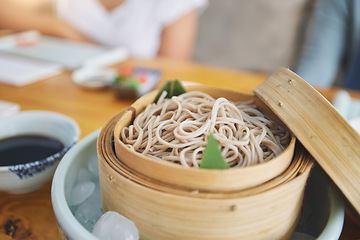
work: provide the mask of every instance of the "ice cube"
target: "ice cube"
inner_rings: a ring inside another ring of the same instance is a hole
[[[75,212],[74,215],[77,220],[89,231],[91,232],[95,224],[102,215],[103,213],[100,207],[88,201],[84,201],[78,208]]]
[[[100,208],[102,207],[101,195],[100,190],[100,186],[98,181],[96,184],[95,182],[95,190],[93,192],[86,201],[87,202],[89,202],[95,205]]]
[[[89,171],[85,168],[81,168],[78,173],[77,178],[77,183],[88,181],[91,181],[91,175]]]
[[[98,178],[99,174],[98,163],[98,159],[97,157],[93,157],[89,160],[88,164],[88,168],[90,173],[96,178]]]
[[[104,214],[100,218],[95,225],[93,229],[93,234],[97,237],[102,240],[139,240],[139,234],[138,230],[133,222],[125,217],[116,212],[112,211],[109,211]]]
[[[83,202],[94,192],[95,188],[95,183],[88,181],[84,181],[86,182],[81,182],[76,185],[75,186],[71,191],[70,198],[70,205],[74,206],[79,204]]]

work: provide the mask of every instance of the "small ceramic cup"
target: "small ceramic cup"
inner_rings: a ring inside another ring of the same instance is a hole
[[[78,141],[80,134],[80,129],[77,123],[69,117],[58,113],[47,111],[23,111],[10,116],[0,118],[0,140],[5,138],[14,137],[22,135],[39,135],[56,139],[61,142],[64,147],[58,152],[45,158],[22,164],[4,166],[0,166],[0,191],[4,191],[12,193],[24,193],[33,191],[39,188],[52,177],[59,162],[65,153]]]

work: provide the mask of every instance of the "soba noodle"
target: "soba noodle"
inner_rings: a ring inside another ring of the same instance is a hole
[[[207,94],[195,90],[170,99],[165,99],[166,92],[163,93],[157,103],[149,104],[146,109],[135,118],[132,125],[122,129],[121,136],[122,141],[130,148],[137,152],[163,160],[180,164],[186,167],[199,167],[208,136],[211,132],[219,143],[222,154],[230,167],[244,167],[268,161],[281,153],[289,143],[290,135],[287,130],[275,122],[264,117],[252,101],[234,103],[224,98],[215,99]]]

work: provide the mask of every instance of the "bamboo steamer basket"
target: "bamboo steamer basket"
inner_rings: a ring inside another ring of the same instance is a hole
[[[182,187],[197,191],[217,192],[222,191],[222,192],[246,189],[261,184],[270,180],[282,173],[287,169],[291,161],[294,152],[295,138],[293,135],[288,146],[285,151],[275,158],[264,163],[244,168],[233,168],[225,170],[212,170],[197,168],[186,168],[177,164],[161,161],[136,152],[128,148],[120,139],[120,133],[123,128],[130,125],[134,117],[140,113],[151,103],[153,103],[158,91],[153,91],[137,100],[124,114],[119,120],[116,125],[114,131],[115,150],[117,158],[130,168],[135,171],[153,179],[176,186]],[[200,91],[208,94],[215,98],[224,97],[229,100],[238,101],[246,101],[251,100],[255,101],[258,108],[264,113],[271,116],[276,119],[271,110],[254,95],[223,89],[200,85],[187,87],[185,91]],[[281,120],[276,121],[281,125]]]
[[[313,162],[312,158],[299,143],[296,147],[295,154],[288,168],[280,175],[267,182],[251,188],[226,192],[199,192],[153,179],[130,168],[116,156],[114,141],[114,129],[117,122],[125,112],[115,115],[103,128],[98,138],[99,176],[103,207],[104,211],[112,210],[120,213],[134,221],[139,230],[141,239],[251,239],[290,239],[297,223],[302,204],[305,185]]]
[[[244,169],[211,170],[199,169],[187,169],[174,164],[155,161],[133,152],[123,145],[119,138],[120,129],[130,123],[136,114],[142,111],[148,103],[153,101],[157,93],[153,92],[136,101],[130,108],[116,115],[106,123],[99,136],[97,147],[99,162],[99,176],[103,207],[104,211],[112,210],[120,213],[134,221],[140,232],[140,239],[289,239],[292,234],[297,223],[302,205],[305,185],[313,163],[313,158],[301,144],[292,137],[288,148],[279,156],[266,163]],[[259,94],[261,99],[254,95],[202,86],[192,86],[186,90],[200,90],[208,93],[214,97],[224,96],[228,99],[237,101],[254,99],[259,109],[274,118],[273,108],[269,101],[263,101],[271,92]],[[241,184],[233,183],[239,181],[246,182]],[[179,179],[185,183],[179,184]]]

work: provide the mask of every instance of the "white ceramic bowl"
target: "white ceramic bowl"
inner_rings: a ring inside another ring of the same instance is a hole
[[[70,197],[71,191],[75,184],[79,170],[87,166],[89,161],[97,155],[96,143],[100,130],[96,131],[87,136],[75,145],[64,157],[58,166],[53,178],[51,193],[51,197],[53,209],[60,229],[60,232],[65,239],[74,240],[96,240],[97,238],[90,233],[86,228],[81,225],[75,217],[70,209]]]
[[[344,206],[337,189],[322,170],[317,166],[313,169],[306,188],[304,205],[299,223],[291,240],[312,240],[310,239],[327,240],[338,239],[342,230],[344,218]],[[53,180],[51,195],[53,208],[61,233],[66,239],[87,240],[96,240],[97,238],[90,233],[74,216],[69,206],[71,190],[75,184],[77,174],[81,168],[87,167],[89,161],[96,161],[97,152],[96,151],[96,144],[100,129],[86,137],[78,143],[66,154],[56,170]],[[101,202],[98,202],[98,207],[101,208]]]
[[[77,123],[69,117],[55,112],[45,111],[23,111],[10,116],[0,118],[0,139],[22,135],[40,135],[54,138],[60,141],[65,147],[59,152],[44,159],[40,159],[36,161],[24,164],[5,166],[0,166],[0,190],[15,193],[24,193],[33,191],[39,188],[46,182],[51,179],[60,160],[67,151],[78,141],[80,134],[80,129]]]

